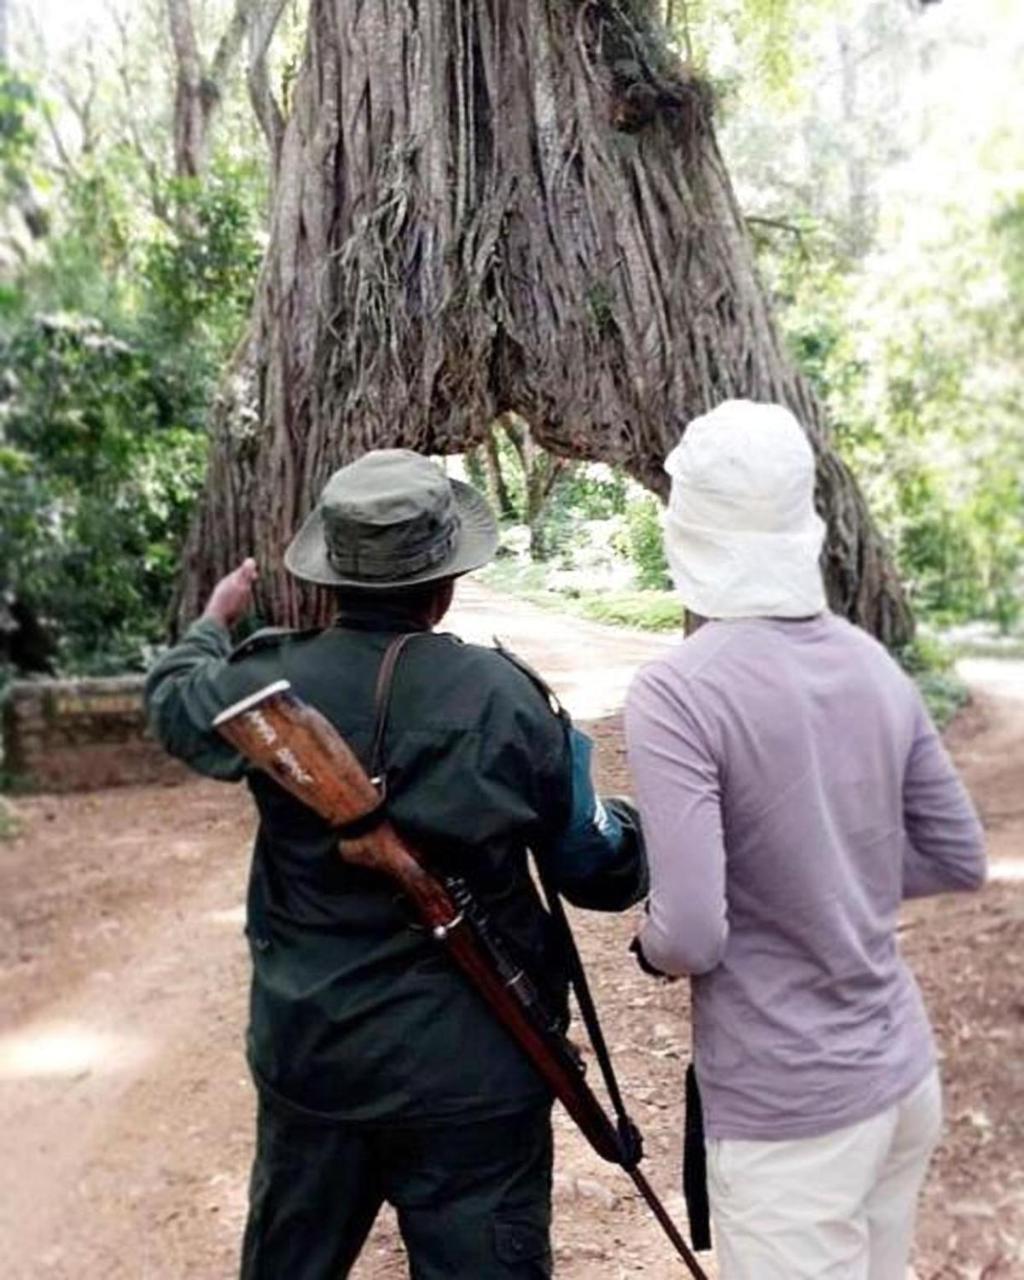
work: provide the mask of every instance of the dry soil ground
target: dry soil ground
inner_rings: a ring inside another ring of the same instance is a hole
[[[243,791],[200,781],[173,788],[140,788],[18,801],[23,833],[0,846],[0,1270],[10,1280],[221,1280],[232,1275],[244,1210],[253,1100],[241,1052],[247,979],[241,905],[251,820]],[[1019,977],[1024,956],[1024,664],[975,662],[965,669],[976,700],[951,731],[950,743],[986,820],[996,873],[978,896],[933,900],[906,910],[904,947],[920,977],[941,1040],[948,1110],[947,1135],[927,1191],[915,1265],[919,1280],[1024,1278],[1024,996]],[[577,915],[578,932],[619,1067],[647,1141],[649,1175],[679,1213],[681,1082],[688,1039],[686,984],[660,985],[643,978],[625,955],[632,919]],[[514,606],[473,587],[464,594],[455,628],[474,639],[497,631],[550,674],[598,738],[601,782],[610,789],[624,786],[618,707],[629,674],[664,642]],[[562,1280],[601,1280],[642,1274],[652,1280],[682,1275],[621,1174],[597,1160],[560,1117],[556,1211],[557,1271]],[[355,1274],[359,1280],[391,1280],[406,1274],[393,1223],[383,1214]]]

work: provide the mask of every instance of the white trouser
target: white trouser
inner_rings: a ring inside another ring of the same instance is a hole
[[[870,1119],[818,1137],[783,1141],[708,1140],[708,1182],[721,1280],[905,1280],[914,1229],[917,1200],[941,1128],[942,1108],[938,1073],[934,1071],[902,1101]]]

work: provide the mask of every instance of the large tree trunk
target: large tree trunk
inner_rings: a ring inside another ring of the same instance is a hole
[[[280,567],[281,550],[333,468],[372,447],[400,445],[446,454],[474,445],[497,414],[511,410],[526,418],[538,442],[560,455],[619,463],[655,491],[665,492],[662,460],[689,420],[728,396],[787,402],[804,422],[818,454],[820,505],[830,524],[825,564],[832,605],[891,643],[907,636],[910,624],[902,594],[855,484],[829,444],[820,408],[784,353],[754,268],[751,246],[713,135],[709,92],[666,60],[654,35],[626,0],[395,0],[387,4],[312,0],[307,52],[282,150],[272,234],[251,328],[216,418],[207,492],[190,548],[180,617],[191,617],[214,578],[250,551],[262,562],[264,611],[278,623],[308,623],[322,617],[328,602],[287,579]]]

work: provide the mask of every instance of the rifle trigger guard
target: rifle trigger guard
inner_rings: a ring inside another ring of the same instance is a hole
[[[439,942],[444,942],[450,933],[462,923],[464,918],[464,914],[461,910],[453,919],[443,924],[439,924],[433,927],[432,931],[432,935],[435,940]]]

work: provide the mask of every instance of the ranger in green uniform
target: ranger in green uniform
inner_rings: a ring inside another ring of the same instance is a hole
[[[437,868],[464,876],[506,940],[558,1008],[565,1008],[564,959],[528,872],[527,849],[542,863],[546,878],[577,905],[618,910],[638,900],[646,887],[642,843],[629,805],[596,800],[589,778],[589,742],[556,713],[534,676],[503,652],[467,644],[433,630],[451,603],[454,578],[490,560],[498,544],[495,522],[484,499],[428,460],[406,450],[373,451],[335,474],[284,557],[292,575],[337,589],[339,612],[333,625],[317,632],[260,632],[232,652],[228,628],[249,607],[256,566],[249,560],[216,587],[203,616],[153,668],[146,689],[151,723],[166,749],[209,777],[247,781],[260,814],[248,893],[247,929],[253,964],[248,1056],[259,1094],[257,1141],[241,1269],[246,1280],[333,1280],[348,1273],[384,1200],[395,1205],[414,1280],[548,1277],[552,1147],[549,1091],[528,1060],[430,935],[416,925],[390,879],[341,860],[336,835],[319,817],[245,762],[210,726],[217,713],[270,682],[283,679],[331,721],[385,787],[390,820]],[[408,636],[384,694],[378,688],[384,654],[402,636]]]

